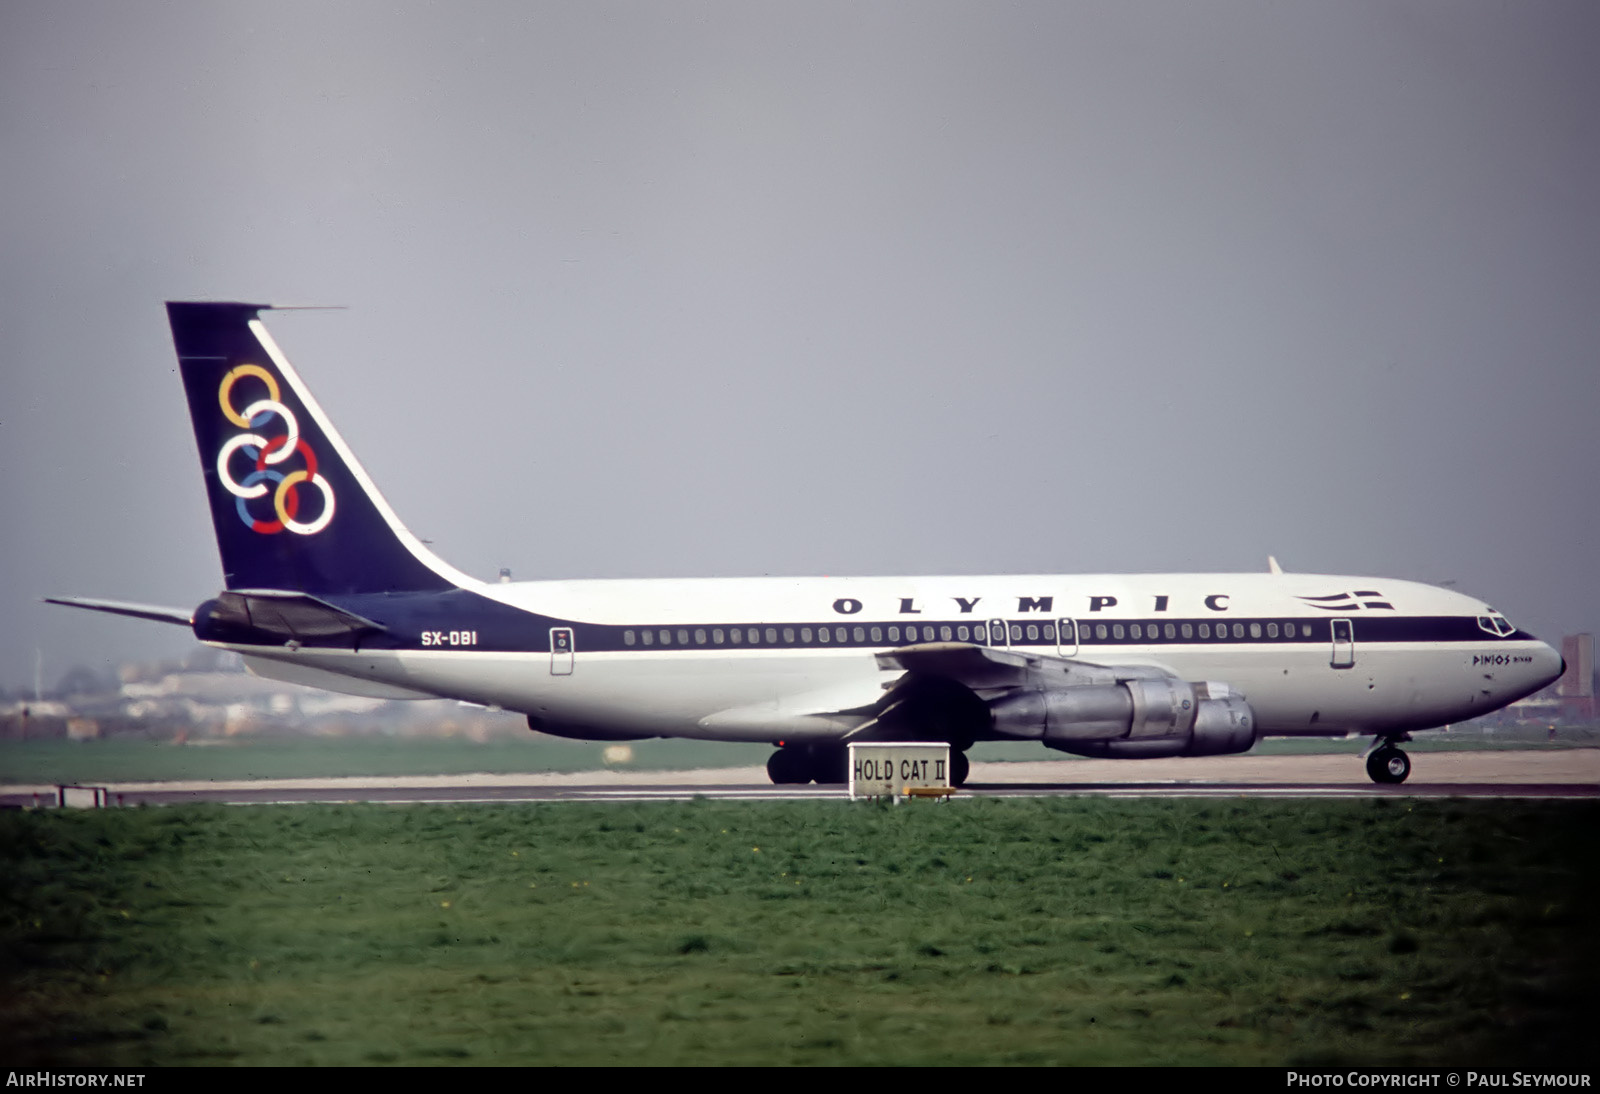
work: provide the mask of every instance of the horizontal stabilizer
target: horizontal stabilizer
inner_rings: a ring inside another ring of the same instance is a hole
[[[118,601],[73,597],[45,597],[43,602],[186,626],[192,626],[192,612],[188,610]]]
[[[208,622],[221,627],[237,627],[291,641],[358,636],[387,631],[383,625],[303,592],[275,590],[231,590],[222,593],[208,605]]]

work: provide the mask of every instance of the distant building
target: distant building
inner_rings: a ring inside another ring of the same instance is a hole
[[[1565,672],[1554,686],[1555,697],[1559,699],[1564,720],[1589,722],[1596,720],[1594,635],[1586,633],[1563,637],[1562,654],[1565,664]]]
[[[1596,702],[1594,646],[1594,635],[1586,633],[1564,636],[1561,645],[1565,668],[1563,675],[1552,685],[1509,706],[1484,720],[1490,723],[1592,725],[1600,720],[1600,708]]]

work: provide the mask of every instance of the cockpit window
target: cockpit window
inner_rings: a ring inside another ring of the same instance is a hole
[[[1504,616],[1490,608],[1489,614],[1478,616],[1477,621],[1481,630],[1499,637],[1504,637],[1513,633],[1515,629]]]

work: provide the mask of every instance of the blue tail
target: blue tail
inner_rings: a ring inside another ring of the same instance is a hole
[[[256,316],[269,304],[168,302],[167,309],[199,451],[227,588],[295,591],[318,594],[445,591],[468,580],[436,558],[401,525]]]

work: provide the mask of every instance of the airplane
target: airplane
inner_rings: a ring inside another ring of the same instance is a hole
[[[233,302],[168,302],[167,308],[224,572],[224,589],[192,611],[81,597],[47,597],[48,602],[188,626],[201,643],[236,652],[256,675],[363,696],[397,699],[447,698],[525,715],[532,731],[597,742],[666,737],[773,743],[766,771],[775,784],[846,782],[850,741],[948,741],[953,785],[967,781],[967,749],[978,741],[1030,741],[1077,756],[1128,759],[1243,754],[1264,737],[1372,736],[1365,769],[1375,783],[1402,783],[1412,766],[1401,745],[1415,732],[1482,716],[1547,686],[1565,669],[1560,655],[1483,602],[1454,591],[1403,580],[1287,573],[1272,559],[1266,573],[481,581],[444,563],[401,523],[260,321],[273,306]]]

